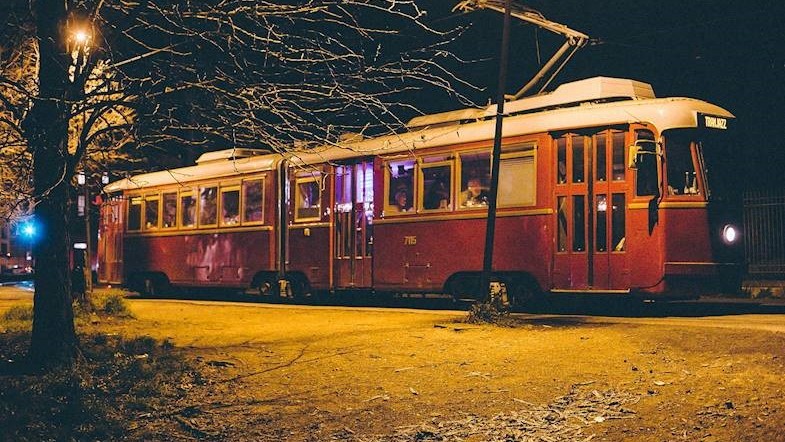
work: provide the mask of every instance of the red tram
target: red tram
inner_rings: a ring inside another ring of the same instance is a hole
[[[407,132],[375,138],[345,137],[337,145],[279,155],[239,148],[203,154],[194,166],[138,175],[109,184],[101,218],[98,274],[101,282],[125,284],[146,294],[173,286],[207,286],[258,289],[260,293],[276,293],[280,279],[297,296],[316,290],[363,290],[452,294],[457,297],[478,293],[483,247],[496,105],[483,109],[467,109],[413,118]],[[692,98],[656,98],[650,84],[624,79],[599,77],[564,84],[552,92],[506,103],[499,180],[494,272],[517,303],[544,292],[584,292],[657,295],[692,294],[740,283],[741,257],[738,218],[712,190],[712,161],[723,161],[727,129],[734,115],[718,106]]]

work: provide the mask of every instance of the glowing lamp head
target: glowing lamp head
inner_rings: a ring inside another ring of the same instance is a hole
[[[84,46],[87,44],[90,39],[90,34],[86,31],[82,29],[74,31],[73,36],[74,42],[79,46]]]
[[[737,242],[740,236],[739,233],[738,228],[730,224],[723,226],[721,235],[724,242],[729,245]]]
[[[22,234],[27,237],[30,238],[34,236],[36,232],[36,230],[35,226],[31,223],[26,223],[22,228]]]

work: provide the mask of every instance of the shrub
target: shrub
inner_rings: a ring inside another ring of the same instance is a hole
[[[120,316],[131,316],[130,311],[124,298],[121,296],[114,294],[105,298],[103,304],[102,308],[100,310],[107,314],[111,315]]]
[[[471,323],[494,323],[498,322],[500,318],[504,316],[505,312],[499,310],[495,304],[483,302],[480,302],[473,305],[472,306],[468,316],[467,321]]]
[[[3,318],[8,321],[32,321],[33,317],[33,305],[14,305],[9,310],[4,313]]]
[[[109,290],[96,290],[91,297],[92,308],[95,313],[127,318],[132,318],[133,316],[125,299],[125,292],[120,290],[111,289]]]
[[[32,376],[25,374],[0,376],[0,440],[154,440],[144,427],[137,428],[138,421],[133,417],[140,413],[160,410],[168,404],[175,404],[182,400],[188,392],[179,385],[201,385],[199,369],[183,358],[170,344],[164,345],[149,337],[124,339],[118,335],[81,335],[83,359],[71,368],[42,373]],[[5,359],[22,360],[30,338],[29,332],[0,334],[0,356]]]

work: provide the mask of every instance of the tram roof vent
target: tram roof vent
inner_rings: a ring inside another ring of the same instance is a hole
[[[554,91],[505,103],[505,114],[513,114],[564,107],[576,106],[582,103],[603,102],[625,100],[652,99],[656,97],[650,84],[629,79],[606,77],[594,77],[560,85]],[[496,111],[495,103],[486,109],[486,117],[495,115]]]
[[[650,84],[629,79],[606,77],[595,77],[559,85],[554,91],[540,94],[505,103],[504,112],[508,115],[548,110],[565,107],[577,106],[583,103],[644,99],[652,99],[656,97]],[[406,124],[409,129],[444,126],[488,119],[496,115],[496,104],[492,104],[483,109],[470,108],[415,117]]]
[[[242,148],[234,148],[230,149],[226,149],[217,151],[207,152],[201,155],[196,161],[197,164],[202,164],[223,161],[240,159],[269,154],[268,151],[258,149]]]
[[[406,125],[407,128],[412,129],[426,127],[435,127],[459,124],[463,122],[472,122],[484,119],[485,109],[481,108],[467,108],[422,116],[412,118]]]

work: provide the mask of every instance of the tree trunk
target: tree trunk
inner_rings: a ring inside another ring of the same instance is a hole
[[[69,76],[70,57],[66,50],[64,36],[66,17],[65,1],[60,0],[39,0],[34,3],[39,51],[39,94],[24,122],[23,128],[33,156],[34,189],[37,201],[34,212],[39,232],[34,246],[35,272],[34,314],[32,338],[29,355],[32,363],[45,367],[72,363],[79,352],[73,319],[69,263],[69,209],[72,196],[72,172],[69,168],[68,133],[69,105],[66,101],[71,84]]]

